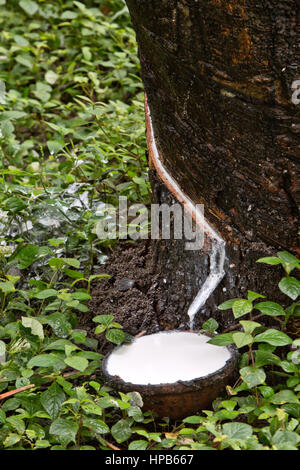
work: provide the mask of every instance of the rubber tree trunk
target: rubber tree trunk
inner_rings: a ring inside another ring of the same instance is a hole
[[[127,0],[138,41],[143,80],[151,113],[156,141],[165,167],[193,202],[204,204],[206,218],[218,231],[226,243],[226,276],[205,305],[197,321],[200,325],[207,316],[216,316],[216,305],[228,298],[242,296],[248,288],[266,294],[270,300],[278,300],[277,283],[281,275],[279,268],[271,268],[256,263],[257,259],[282,249],[297,253],[298,219],[300,194],[299,171],[299,158],[300,106],[292,103],[292,83],[299,78],[299,0]],[[207,276],[209,268],[208,251],[195,254],[185,252],[182,243],[162,241],[154,246],[154,256],[167,286],[167,298],[158,313],[162,327],[176,327],[187,320],[186,311],[189,303]],[[154,202],[170,201],[172,197],[151,169]],[[226,324],[231,319],[222,317]]]

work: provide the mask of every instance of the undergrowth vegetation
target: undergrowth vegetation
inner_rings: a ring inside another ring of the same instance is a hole
[[[215,336],[210,342],[221,345],[234,343],[241,351],[240,376],[238,382],[213,403],[213,408],[175,423],[155,417],[153,412],[142,412],[142,397],[137,393],[117,394],[104,385],[99,374],[101,339],[117,344],[131,340],[111,314],[95,316],[95,337],[78,327],[77,314],[88,314],[91,282],[102,282],[96,270],[105,260],[112,240],[99,240],[95,228],[101,217],[97,212],[104,202],[117,203],[119,196],[127,196],[131,202],[148,203],[149,197],[145,151],[143,96],[135,38],[126,7],[121,0],[66,1],[0,0],[0,80],[3,85],[0,91],[0,208],[0,449],[200,449],[296,449],[299,444],[300,391],[299,340],[287,333],[287,326],[291,319],[299,317],[299,281],[290,273],[299,267],[299,261],[286,252],[259,261],[283,267],[286,273],[278,288],[293,302],[284,308],[249,290],[248,299],[229,300],[219,308],[232,308],[234,317],[250,316],[247,320],[241,320],[234,330]],[[279,326],[267,328],[256,320],[270,315]],[[215,320],[208,320],[202,328],[213,333],[219,328]]]

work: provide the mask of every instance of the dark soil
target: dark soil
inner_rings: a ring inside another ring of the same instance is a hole
[[[163,330],[167,330],[187,327],[188,319],[187,315],[185,323],[181,317],[176,320],[170,311],[172,322],[168,323],[168,316],[165,311],[166,298],[168,289],[163,278],[155,268],[149,241],[119,243],[111,255],[107,263],[98,270],[96,274],[109,274],[110,278],[101,278],[94,281],[91,292],[92,299],[89,303],[90,313],[79,315],[79,323],[81,327],[92,333],[96,325],[92,320],[93,316],[104,314],[111,314],[115,316],[115,321],[121,324],[126,332],[134,336],[145,330],[148,334]],[[164,312],[163,319],[160,313]]]

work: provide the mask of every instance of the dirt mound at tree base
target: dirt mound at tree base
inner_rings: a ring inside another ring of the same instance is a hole
[[[165,279],[156,273],[149,241],[140,241],[135,243],[127,242],[120,243],[113,252],[106,263],[98,270],[96,274],[109,274],[110,278],[100,278],[93,282],[91,291],[92,299],[89,303],[90,313],[78,314],[79,326],[91,332],[97,326],[92,320],[93,316],[104,314],[111,314],[115,316],[115,320],[121,324],[126,332],[135,335],[142,331],[146,330],[148,334],[163,330],[188,327],[188,316],[183,314],[181,318],[175,315],[180,299],[180,292],[174,297],[174,311],[167,305],[168,287]]]

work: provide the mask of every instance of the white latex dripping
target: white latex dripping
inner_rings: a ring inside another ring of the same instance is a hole
[[[206,236],[211,239],[210,266],[209,274],[190,306],[187,313],[190,319],[190,328],[193,329],[195,316],[203,306],[219,284],[225,274],[224,268],[225,258],[225,242],[219,234],[215,230],[205,219],[203,214],[184,192],[163,164],[156,144],[153,128],[150,110],[146,99],[146,109],[147,119],[149,124],[148,129],[152,152],[152,160],[162,179],[165,184],[173,194],[175,193],[177,198],[187,211],[190,212],[195,221],[201,226]]]

